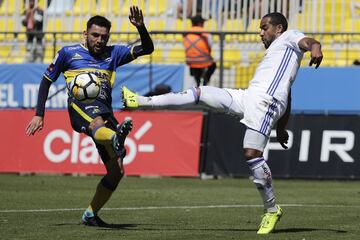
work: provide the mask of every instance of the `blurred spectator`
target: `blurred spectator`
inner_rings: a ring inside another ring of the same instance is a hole
[[[211,55],[211,50],[212,42],[211,35],[205,32],[204,25],[205,19],[198,15],[191,18],[192,25],[191,30],[190,28],[191,33],[187,33],[184,37],[183,42],[185,50],[186,59],[186,63],[190,68],[190,73],[195,79],[197,86],[200,86],[202,77],[203,79],[203,86],[207,85],[210,79],[216,68],[216,64],[213,59]]]
[[[24,12],[22,16],[22,23],[26,28],[26,35],[27,39],[26,48],[27,53],[26,58],[27,62],[38,62],[38,63],[43,61],[43,32],[42,34],[43,28],[43,18],[44,14],[43,10],[39,7],[35,5],[35,0],[29,0],[28,7]]]

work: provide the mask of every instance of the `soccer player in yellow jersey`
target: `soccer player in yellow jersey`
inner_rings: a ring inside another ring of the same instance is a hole
[[[84,133],[93,138],[107,172],[98,185],[94,196],[89,206],[84,213],[82,217],[82,221],[85,225],[96,226],[106,226],[107,224],[99,218],[98,213],[114,192],[124,174],[122,160],[125,155],[124,140],[132,128],[132,124],[131,120],[126,120],[120,125],[113,114],[111,94],[115,79],[116,68],[131,61],[140,56],[153,53],[154,47],[151,38],[145,26],[142,11],[136,6],[131,6],[129,18],[131,23],[137,28],[141,39],[141,45],[134,46],[130,48],[121,45],[107,46],[110,35],[111,22],[102,16],[93,16],[88,20],[86,30],[83,35],[85,40],[84,44],[78,44],[64,47],[58,52],[53,61],[47,69],[40,84],[39,93],[35,116],[31,120],[26,128],[26,135],[33,135],[44,127],[44,120],[45,104],[51,83],[58,79],[59,75],[63,72],[67,85],[69,86],[74,77],[80,73],[86,72],[95,74],[101,82],[101,90],[97,99],[90,103],[81,102],[75,99],[69,91],[68,106],[68,110],[72,126],[75,131]]]

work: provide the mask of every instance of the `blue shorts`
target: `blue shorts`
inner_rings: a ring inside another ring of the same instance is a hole
[[[106,123],[105,124],[106,127],[111,129],[116,132],[116,128],[118,124],[117,120],[114,116],[112,108],[103,102],[95,99],[92,103],[88,104],[84,104],[78,101],[73,99],[68,99],[68,111],[72,127],[75,131],[80,133],[84,133],[89,136],[92,137],[91,133],[88,129],[90,123],[95,117],[101,116]],[[94,141],[97,148],[100,156],[103,162],[106,163],[110,157],[110,156],[106,150],[104,145],[98,144]]]

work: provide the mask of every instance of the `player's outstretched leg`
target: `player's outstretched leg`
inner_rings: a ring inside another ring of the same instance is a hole
[[[124,145],[125,140],[128,135],[132,129],[133,128],[133,124],[132,120],[128,119],[125,119],[121,124],[117,125],[117,130],[115,135],[113,136],[112,141],[114,150],[119,157],[124,158],[126,154],[126,151]]]
[[[122,88],[122,94],[123,102],[126,108],[137,108],[139,105],[137,99],[137,97],[138,95],[130,90],[124,86]]]
[[[269,212],[265,213],[262,217],[262,220],[260,224],[259,229],[257,232],[257,234],[267,234],[273,232],[277,223],[280,219],[282,216],[282,210],[279,205],[276,205],[277,212]]]

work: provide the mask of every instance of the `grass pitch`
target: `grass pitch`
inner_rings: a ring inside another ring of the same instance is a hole
[[[360,181],[354,181],[274,180],[278,202],[284,210],[284,215],[274,233],[264,236],[255,235],[261,219],[262,210],[260,198],[253,184],[247,179],[231,179],[203,180],[188,178],[144,178],[130,177],[124,178],[118,189],[100,214],[103,219],[112,224],[109,228],[86,227],[80,224],[82,212],[88,205],[100,176],[75,177],[69,176],[22,176],[6,174],[0,176],[0,233],[1,239],[118,239],[259,239],[337,239],[359,239],[360,233]]]

